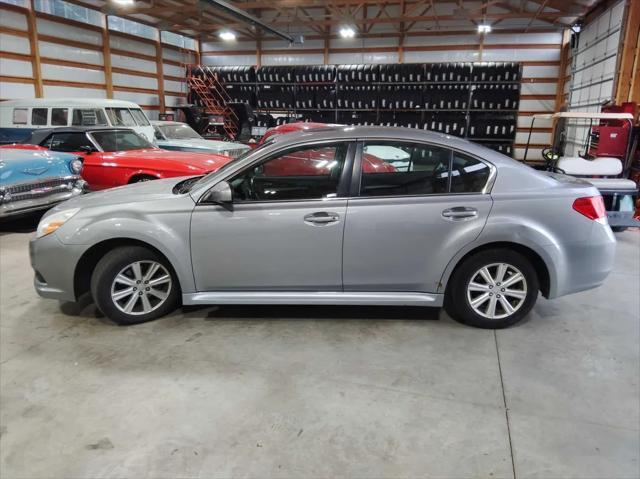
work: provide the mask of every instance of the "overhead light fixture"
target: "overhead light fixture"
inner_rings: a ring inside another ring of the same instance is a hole
[[[113,2],[119,5],[124,6],[131,6],[135,4],[134,0],[113,0]]]
[[[492,30],[491,25],[485,24],[479,24],[477,27],[478,33],[490,33]]]
[[[580,33],[582,28],[582,27],[581,23],[576,23],[571,26],[571,30],[575,33]]]
[[[354,28],[349,26],[345,26],[340,28],[339,33],[342,38],[354,38],[356,34],[356,32]]]
[[[236,36],[234,32],[227,30],[226,30],[219,33],[219,38],[220,38],[225,41],[234,41],[236,40]]]

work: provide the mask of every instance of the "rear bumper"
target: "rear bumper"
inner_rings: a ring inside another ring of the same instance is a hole
[[[603,283],[613,268],[615,257],[616,241],[609,225],[594,222],[590,238],[586,241],[577,242],[563,245],[560,253],[562,257],[557,260],[558,267],[556,287],[551,289],[549,297],[553,298],[591,289],[598,287]]]

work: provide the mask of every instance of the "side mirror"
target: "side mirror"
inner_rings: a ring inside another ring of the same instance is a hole
[[[230,184],[226,181],[222,181],[214,186],[209,192],[207,196],[206,201],[210,203],[220,204],[223,205],[232,203],[233,196]]]
[[[87,145],[84,145],[79,147],[79,151],[89,154],[93,153],[96,150],[92,147]]]

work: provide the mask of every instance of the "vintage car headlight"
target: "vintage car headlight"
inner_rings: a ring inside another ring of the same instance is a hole
[[[46,217],[42,219],[38,225],[36,233],[36,238],[40,238],[54,232],[78,212],[81,208],[74,208],[61,211]]]
[[[76,174],[80,174],[81,170],[82,172],[83,163],[82,159],[78,158],[76,158],[69,163],[69,167],[72,173]]]

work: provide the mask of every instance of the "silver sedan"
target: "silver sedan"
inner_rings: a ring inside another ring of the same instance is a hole
[[[593,186],[571,177],[538,171],[491,150],[454,137],[410,129],[371,127],[336,127],[275,137],[208,176],[161,180],[89,194],[57,206],[43,217],[30,247],[36,290],[42,296],[71,302],[90,291],[101,312],[118,323],[131,324],[158,318],[181,304],[345,304],[444,306],[453,318],[477,327],[500,328],[519,322],[531,309],[540,293],[548,299],[600,286],[612,268],[616,242],[606,219],[602,198]]]

